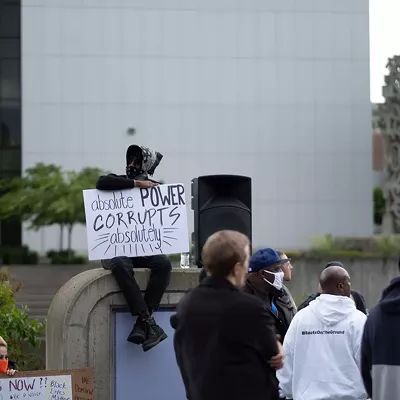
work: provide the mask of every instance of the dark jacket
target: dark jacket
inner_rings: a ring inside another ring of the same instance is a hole
[[[266,291],[261,291],[248,280],[245,284],[244,292],[255,296],[262,300],[266,309],[273,319],[275,327],[276,333],[281,336],[282,343],[290,324],[296,313],[296,308],[289,295],[284,289],[278,290],[271,285],[265,287]],[[272,299],[274,302],[278,311],[278,316],[273,312],[271,304]]]
[[[364,298],[360,293],[355,291],[351,291],[351,294],[354,300],[357,309],[367,315],[368,315],[368,309]],[[298,307],[298,311],[306,307],[310,304],[310,302],[316,299],[320,294],[321,293],[315,293],[317,294],[312,294]]]
[[[272,319],[260,300],[239,290],[226,279],[207,276],[199,285],[184,296],[177,307],[177,313],[171,319],[171,325],[175,328],[174,345],[177,362],[185,385],[188,400],[275,400],[279,398],[275,371],[268,365],[268,360],[277,354],[277,343]]]
[[[369,396],[374,400],[400,399],[400,387],[398,383],[400,379],[400,342],[399,338],[400,326],[400,278],[395,278],[383,292],[381,300],[371,311],[368,317],[365,325],[361,348],[361,371],[365,387]]]

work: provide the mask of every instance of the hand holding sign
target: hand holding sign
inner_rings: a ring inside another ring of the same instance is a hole
[[[170,184],[130,189],[121,191],[109,191],[87,190],[83,191],[86,219],[89,256],[90,260],[108,259],[120,256],[132,257],[187,252],[189,247],[184,185],[180,184]]]
[[[158,183],[150,181],[135,181],[135,187],[138,188],[150,188],[158,185]]]

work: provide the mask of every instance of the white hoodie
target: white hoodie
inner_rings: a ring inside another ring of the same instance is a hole
[[[309,306],[299,311],[291,322],[283,343],[285,357],[283,369],[277,371],[277,377],[279,381],[282,396],[294,400],[352,400],[367,399],[360,371],[360,352],[361,342],[366,316],[356,309],[354,301],[347,297],[322,294],[309,304]]]

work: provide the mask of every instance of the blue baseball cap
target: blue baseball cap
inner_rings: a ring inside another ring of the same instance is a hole
[[[278,253],[274,249],[270,248],[265,248],[258,251],[251,256],[249,264],[249,272],[257,272],[266,268],[274,264],[283,264],[290,261],[290,259],[281,259]]]

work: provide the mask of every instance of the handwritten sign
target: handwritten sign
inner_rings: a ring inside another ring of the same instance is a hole
[[[189,250],[185,192],[183,184],[170,184],[156,186],[148,189],[138,188],[119,191],[83,190],[86,220],[89,260],[109,259],[120,256],[135,257],[186,252]]]
[[[39,371],[19,373],[14,376],[0,379],[0,400],[27,400],[31,399],[42,400],[94,400],[94,392],[93,371],[87,367],[87,369],[56,371]]]

